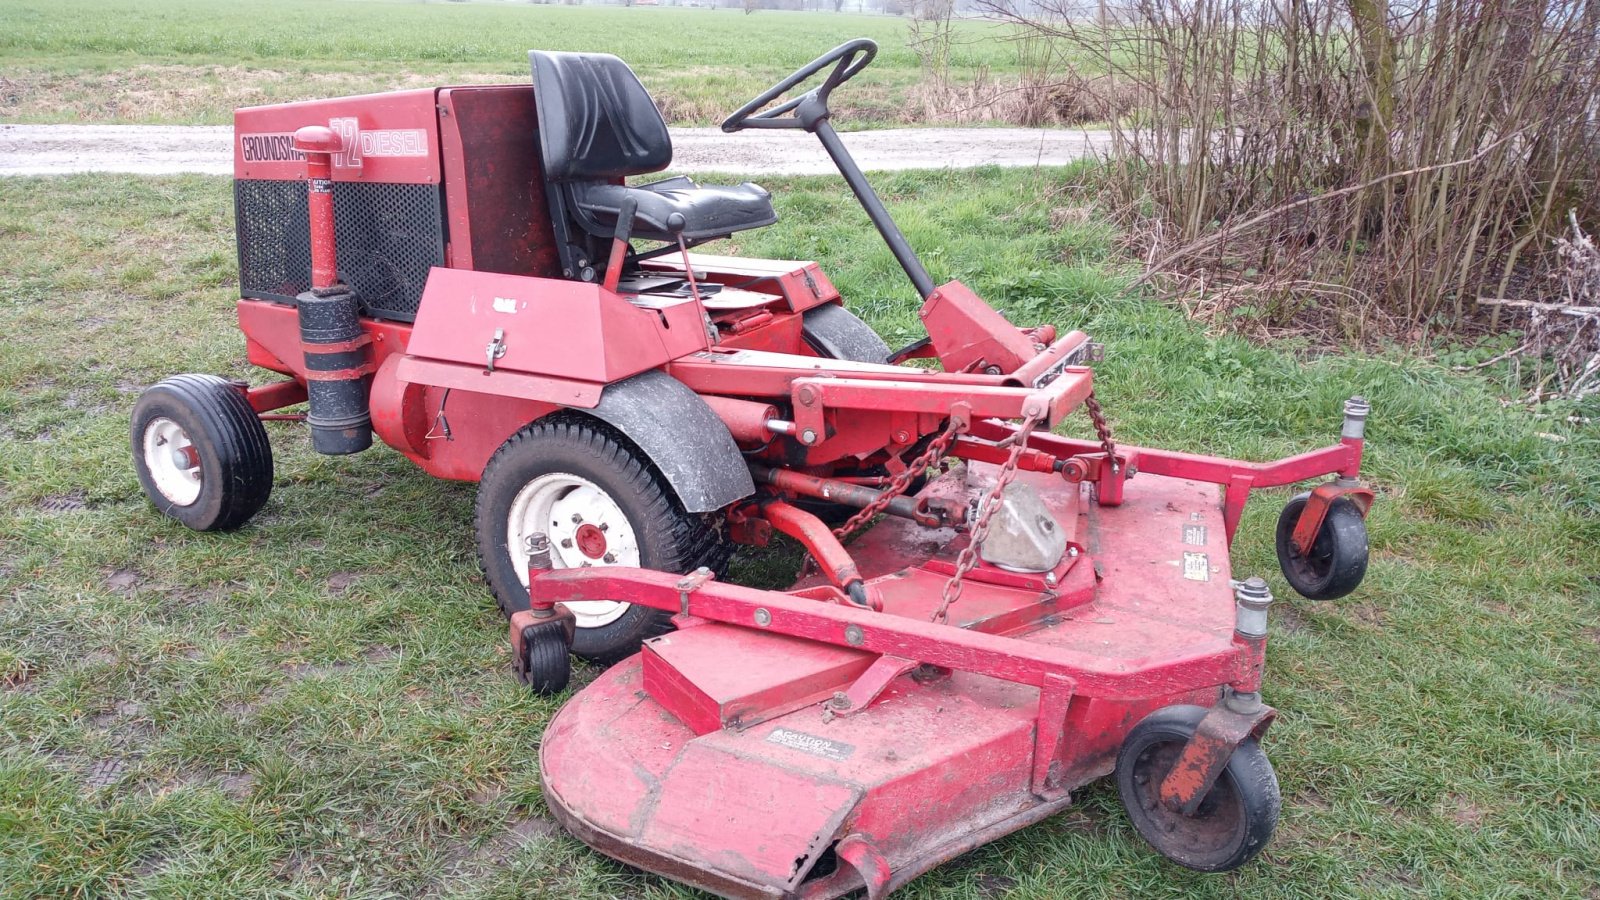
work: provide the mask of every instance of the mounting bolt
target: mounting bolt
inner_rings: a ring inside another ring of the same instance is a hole
[[[552,567],[551,560],[550,543],[547,535],[541,532],[537,532],[527,537],[525,541],[525,547],[529,560],[528,565],[530,569],[547,570]]]
[[[1045,573],[1044,582],[1047,586],[1056,586],[1058,583],[1058,579],[1054,572]]]
[[[1274,599],[1265,581],[1259,577],[1252,577],[1241,582],[1234,582],[1236,602],[1236,633],[1247,638],[1263,638],[1267,633],[1267,616],[1268,610]]]
[[[1365,421],[1371,411],[1371,404],[1360,396],[1354,396],[1345,401],[1344,408],[1345,418],[1341,434],[1343,438],[1361,440],[1364,436]]]
[[[809,428],[804,430],[800,436],[802,443],[808,445],[816,443],[817,437],[815,431]]]
[[[771,612],[764,608],[757,608],[754,613],[754,620],[758,626],[765,627],[771,624]]]
[[[1074,546],[1069,546],[1068,551],[1068,556],[1074,558],[1078,557],[1080,555],[1080,551],[1078,547]]]
[[[894,433],[893,439],[895,443],[900,444],[908,443],[910,439],[909,433],[903,430],[900,430]]]
[[[797,393],[797,398],[802,405],[811,406],[815,401],[815,395],[813,390],[808,386],[802,386]]]
[[[853,705],[846,693],[841,692],[835,692],[829,702],[831,708],[842,711],[851,709]]]

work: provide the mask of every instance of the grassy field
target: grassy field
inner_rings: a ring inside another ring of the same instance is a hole
[[[634,66],[674,123],[710,124],[813,57],[852,37],[877,39],[882,50],[872,67],[838,96],[834,105],[842,124],[893,123],[924,115],[915,93],[921,74],[904,19],[880,16],[675,8],[568,7],[501,3],[406,2],[395,0],[10,0],[0,5],[0,121],[229,123],[235,106],[439,84],[527,80],[527,49],[615,52]],[[950,65],[957,78],[972,78],[981,66],[996,75],[1016,70],[1014,54],[998,26],[961,21]]]
[[[272,426],[277,472],[274,499],[251,525],[233,535],[195,535],[158,516],[141,496],[128,459],[126,418],[139,389],[175,371],[249,375],[230,316],[235,280],[229,185],[219,178],[7,180],[0,201],[0,533],[0,896],[687,897],[691,892],[611,863],[565,835],[546,817],[535,763],[541,730],[559,703],[533,698],[510,678],[502,623],[473,563],[470,486],[432,481],[387,448],[343,460],[314,456],[298,426]],[[1280,455],[1332,439],[1342,398],[1359,391],[1373,400],[1368,471],[1381,494],[1371,522],[1374,560],[1365,586],[1345,601],[1317,605],[1290,595],[1275,571],[1269,532],[1286,491],[1261,495],[1248,511],[1233,558],[1238,573],[1265,573],[1280,596],[1265,691],[1284,714],[1266,740],[1287,798],[1279,835],[1257,863],[1229,876],[1199,876],[1158,860],[1131,832],[1109,783],[1088,787],[1075,809],[945,866],[907,889],[907,898],[1193,897],[1596,897],[1600,879],[1600,702],[1600,441],[1502,406],[1486,384],[1413,359],[1319,356],[1207,336],[1171,308],[1117,294],[1127,275],[1073,186],[1082,173],[983,172],[888,176],[880,187],[938,278],[960,276],[1022,320],[1085,327],[1110,345],[1099,389],[1123,439],[1246,456]],[[743,241],[742,251],[816,258],[893,344],[913,333],[912,296],[844,190],[834,179],[776,181],[784,222]]]

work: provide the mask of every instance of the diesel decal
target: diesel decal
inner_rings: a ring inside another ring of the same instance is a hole
[[[329,120],[329,127],[340,135],[343,149],[331,157],[335,168],[362,169],[364,158],[425,158],[429,151],[426,129],[385,129],[361,130],[355,118],[342,117]],[[294,132],[243,134],[239,136],[241,157],[245,163],[282,162],[296,162],[304,159],[303,154],[294,148]]]

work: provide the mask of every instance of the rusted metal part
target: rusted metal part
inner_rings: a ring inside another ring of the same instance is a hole
[[[338,283],[332,189],[332,156],[343,151],[343,141],[337,133],[327,126],[304,126],[294,133],[294,146],[304,157],[309,199],[309,223],[311,266],[311,291],[330,289]]]
[[[839,842],[836,849],[838,857],[852,866],[862,881],[869,900],[880,900],[888,894],[892,877],[889,863],[871,841],[859,834],[851,834]]]
[[[751,475],[757,482],[771,485],[789,493],[821,499],[860,509],[873,508],[884,513],[911,520],[927,527],[939,527],[947,522],[937,511],[921,508],[916,498],[903,495],[896,496],[887,491],[785,469],[777,469],[757,464],[750,464]],[[848,533],[841,528],[839,532]]]
[[[1310,492],[1291,537],[1291,542],[1296,553],[1305,556],[1314,544],[1329,510],[1338,499],[1345,499],[1352,503],[1365,518],[1375,498],[1374,492],[1353,479],[1341,477],[1318,486]]]
[[[953,408],[944,430],[925,450],[904,469],[896,474],[876,498],[867,504],[834,532],[838,538],[843,539],[890,507],[906,490],[912,481],[924,473],[932,465],[944,456],[957,434],[966,427],[970,420],[964,410]]]
[[[1192,815],[1211,789],[1239,745],[1249,737],[1259,738],[1277,715],[1276,710],[1261,703],[1258,695],[1230,693],[1208,712],[1162,782],[1160,789],[1161,802],[1185,815]]]
[[[527,645],[537,631],[549,627],[558,627],[564,630],[564,637],[569,648],[575,633],[575,615],[563,604],[554,604],[545,616],[539,616],[536,610],[523,610],[513,614],[510,620],[509,629],[513,669],[520,678],[526,675]]]

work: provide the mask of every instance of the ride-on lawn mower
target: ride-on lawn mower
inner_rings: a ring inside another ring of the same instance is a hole
[[[1374,496],[1358,482],[1367,404],[1350,399],[1339,444],[1264,465],[1118,444],[1092,389],[1097,346],[1083,333],[1015,327],[958,281],[936,287],[828,122],[829,95],[871,62],[876,45],[857,39],[823,55],[732,114],[722,129],[801,128],[818,136],[920,295],[927,337],[895,352],[849,311],[816,264],[691,254],[690,247],[776,220],[768,194],[756,185],[702,186],[682,177],[629,186],[672,161],[668,129],[629,67],[613,56],[532,52],[533,85],[456,87],[243,109],[236,114],[235,183],[241,287],[238,315],[251,363],[289,377],[263,386],[183,374],[148,389],[134,410],[131,441],[141,485],[160,510],[199,531],[237,528],[267,501],[273,469],[262,419],[305,419],[318,452],[358,453],[377,437],[437,477],[479,481],[475,532],[484,574],[509,622],[515,672],[537,691],[565,690],[571,654],[612,665],[569,700],[548,726],[539,752],[545,800],[568,831],[613,858],[732,897],[834,897],[864,888],[875,899],[944,861],[1062,810],[1073,789],[1112,772],[1136,830],[1166,857],[1196,870],[1227,871],[1252,859],[1273,833],[1281,799],[1259,739],[1276,714],[1259,696],[1270,594],[1262,579],[1232,580],[1228,551],[1250,490],[1333,476],[1285,507],[1276,549],[1287,581],[1308,598],[1340,597],[1361,582],[1368,559],[1364,517]],[[734,545],[765,546],[777,531],[799,542],[809,560],[790,591],[757,590],[720,581]],[[1050,431],[1082,407],[1097,439],[1073,441]],[[821,73],[821,86],[772,108],[770,104]]]

